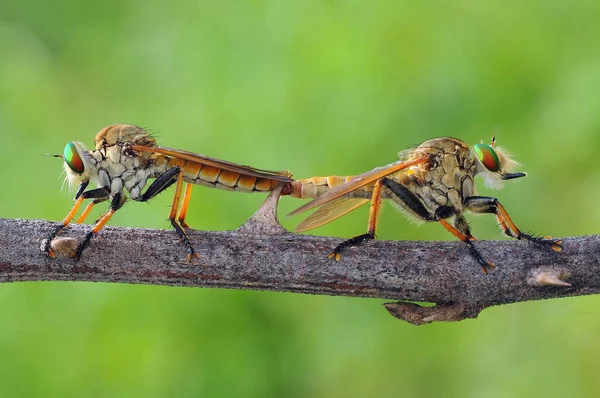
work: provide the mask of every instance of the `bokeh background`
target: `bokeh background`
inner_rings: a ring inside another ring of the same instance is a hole
[[[77,139],[91,146],[96,130],[116,122],[136,123],[158,134],[162,144],[267,169],[290,169],[296,177],[329,174],[356,174],[396,160],[396,152],[436,136],[453,136],[472,143],[488,142],[495,130],[499,143],[514,152],[529,176],[496,193],[520,227],[545,235],[566,236],[598,233],[600,115],[600,2],[510,1],[495,4],[465,0],[442,2],[320,0],[188,1],[155,2],[110,0],[101,2],[6,0],[0,2],[0,125],[2,168],[0,216],[60,220],[72,205],[72,194],[62,190],[61,161],[41,155],[61,152],[66,143]],[[292,397],[421,397],[598,396],[600,299],[589,297],[510,305],[485,310],[477,320],[415,327],[392,319],[381,306],[381,300],[307,296],[277,293],[82,283],[20,283],[0,285],[0,396],[97,397],[287,396]],[[235,194],[196,187],[188,222],[202,230],[235,229],[255,211],[265,196]],[[448,240],[453,238],[436,224],[417,228],[388,206],[382,213],[379,239]],[[148,204],[130,203],[113,218],[112,225],[167,229],[168,193]],[[314,232],[346,238],[364,232],[368,210],[364,208]],[[482,239],[503,239],[492,216],[471,217],[474,233]],[[301,204],[297,199],[282,198],[280,216]],[[301,218],[283,218],[283,225],[291,229]]]

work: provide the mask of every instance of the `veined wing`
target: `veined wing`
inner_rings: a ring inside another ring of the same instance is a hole
[[[323,205],[308,217],[305,219],[296,227],[295,232],[302,232],[313,229],[328,223],[352,211],[365,204],[370,202],[370,199],[350,198],[338,198]]]
[[[328,191],[290,213],[289,215],[294,215],[322,205],[333,200],[341,197],[350,192],[369,184],[373,183],[378,180],[396,172],[427,162],[430,156],[424,156],[422,157],[408,161],[400,161],[381,167],[375,169],[357,176],[353,179]]]
[[[291,182],[291,174],[287,171],[272,171],[259,169],[222,160],[208,157],[204,155],[181,150],[158,146],[148,147],[133,144],[131,148],[136,151],[149,152],[163,155],[213,167],[249,176],[274,180],[284,182]]]

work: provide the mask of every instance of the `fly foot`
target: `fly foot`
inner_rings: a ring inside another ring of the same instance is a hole
[[[550,236],[540,237],[534,236],[529,234],[521,233],[519,239],[524,239],[529,241],[535,244],[545,246],[549,246],[553,251],[557,252],[561,252],[563,249],[563,241],[559,239],[554,239]]]
[[[541,241],[545,244],[550,245],[551,249],[556,252],[561,252],[563,249],[563,241],[561,240],[555,240],[550,236],[545,236]]]
[[[488,273],[488,271],[496,267],[495,266],[493,263],[492,263],[488,261],[485,262],[487,263],[481,266],[482,270],[482,271],[486,276]]]
[[[190,247],[188,251],[188,255],[187,255],[186,260],[189,264],[190,263],[194,260],[192,259],[200,259],[200,257],[198,253],[192,248],[194,247]]]
[[[336,261],[339,261],[341,258],[341,254],[342,250],[348,247],[357,246],[365,242],[366,241],[374,239],[375,237],[373,233],[367,233],[360,235],[347,240],[336,246],[332,252],[328,256],[328,258],[332,258]]]

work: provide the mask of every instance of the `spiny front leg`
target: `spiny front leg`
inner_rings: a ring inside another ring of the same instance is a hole
[[[375,237],[376,226],[381,205],[381,194],[382,180],[377,180],[373,189],[369,211],[368,231],[364,234],[354,237],[343,242],[334,248],[334,249],[328,256],[328,258],[332,258],[338,261],[341,259],[341,253],[343,249],[361,244],[366,241],[374,239]]]
[[[508,214],[505,209],[496,198],[481,196],[473,196],[465,199],[464,204],[467,209],[475,213],[490,213],[495,214],[497,219],[505,234],[519,240],[526,240],[539,245],[548,246],[553,250],[557,252],[562,251],[562,240],[555,240],[548,237],[539,237],[524,233],[517,227]]]

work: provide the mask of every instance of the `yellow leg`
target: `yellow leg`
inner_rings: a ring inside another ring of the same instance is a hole
[[[75,215],[82,203],[85,197],[81,196],[76,200],[76,201],[72,208],[65,218],[63,219],[62,224],[64,226],[68,225],[71,221]]]
[[[382,180],[379,180],[375,183],[373,191],[369,210],[368,233],[375,237],[376,227],[381,206],[381,194]]]
[[[95,224],[91,232],[96,235],[99,231],[99,230],[103,228],[113,215],[116,211],[111,208],[105,212]]]
[[[194,258],[199,258],[199,255],[195,251],[191,243],[191,241],[187,233],[182,227],[176,220],[177,211],[179,204],[183,183],[183,174],[184,173],[180,172],[177,179],[176,186],[171,209],[169,216],[169,220],[176,231],[187,247],[188,251],[187,261],[190,262]],[[184,198],[184,206],[187,207],[187,206]],[[189,202],[189,195],[185,195],[187,196]],[[187,188],[186,191],[187,194]]]
[[[439,223],[451,233],[460,240],[467,243],[472,255],[477,261],[480,265],[484,274],[488,274],[488,269],[496,267],[492,262],[486,261],[483,257],[475,247],[472,242],[472,236],[464,234],[456,228],[443,219],[439,219]]]
[[[77,224],[83,223],[83,222],[87,217],[95,204],[96,204],[96,202],[92,202],[88,204],[84,210],[84,211],[76,221]]]
[[[497,203],[497,211],[496,215],[497,219],[501,225],[507,235],[512,236],[518,239],[524,239],[532,241],[541,242],[547,242],[555,252],[562,252],[562,241],[560,240],[553,241],[550,237],[546,237],[542,239],[535,237],[531,236],[528,234],[523,234],[512,220],[503,206],[499,203]]]
[[[342,249],[348,246],[352,246],[357,245],[367,240],[374,239],[375,237],[376,227],[381,204],[381,193],[382,179],[376,181],[372,193],[369,214],[368,229],[367,233],[355,237],[343,242],[334,249],[328,256],[328,258],[333,258],[337,261],[341,260],[341,253]]]
[[[182,206],[179,213],[178,220],[181,226],[185,228],[189,228],[189,226],[185,221],[186,216],[188,208],[188,204],[190,200],[193,185],[188,183],[185,191]]]
[[[176,218],[177,210],[179,206],[179,202],[180,200],[183,181],[183,173],[179,173],[176,184],[175,192],[172,203],[171,210],[169,215],[169,219],[171,220],[175,220]]]

